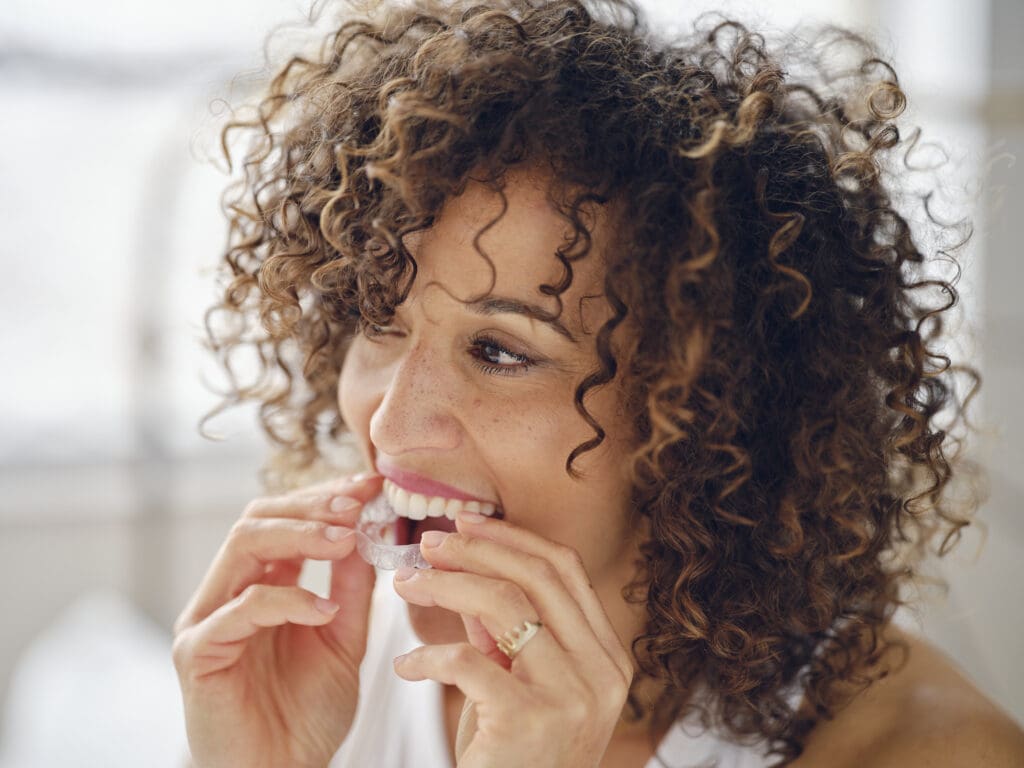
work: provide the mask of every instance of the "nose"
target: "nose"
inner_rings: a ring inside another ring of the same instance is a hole
[[[414,345],[396,362],[391,379],[380,394],[380,399],[371,417],[369,429],[370,439],[378,451],[393,456],[416,451],[446,451],[458,448],[462,441],[462,428],[456,415],[458,402],[456,374],[451,365],[433,351]]]

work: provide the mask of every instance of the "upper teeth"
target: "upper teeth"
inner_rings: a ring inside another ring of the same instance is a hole
[[[428,517],[445,517],[454,521],[460,509],[479,513],[488,516],[494,516],[496,508],[493,503],[473,501],[465,501],[438,496],[427,496],[417,493],[411,493],[386,479],[382,485],[386,497],[396,513],[400,516],[415,520],[422,520]]]

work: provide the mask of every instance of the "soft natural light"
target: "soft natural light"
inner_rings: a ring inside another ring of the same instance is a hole
[[[25,755],[43,756],[36,765],[141,765],[130,743],[118,752],[85,733],[105,722],[112,740],[122,731],[162,750],[145,765],[179,766],[183,735],[166,650],[169,625],[245,502],[259,491],[256,473],[264,445],[252,408],[236,409],[212,424],[222,443],[198,435],[198,420],[219,402],[209,387],[223,382],[201,345],[204,310],[217,298],[212,275],[226,237],[219,199],[226,183],[216,135],[228,106],[247,100],[261,80],[264,40],[272,27],[286,25],[279,40],[303,39],[304,0],[252,0],[82,3],[71,0],[6,0],[0,31],[0,265],[0,599],[7,610],[0,639],[0,701],[9,707],[0,731],[0,768],[12,768]],[[1016,588],[1024,540],[1019,511],[1024,492],[1016,466],[1024,457],[1017,381],[1023,373],[1019,293],[1019,259],[1021,186],[1008,155],[1024,149],[1024,62],[1019,51],[997,66],[991,58],[1001,19],[1023,19],[1013,0],[967,3],[956,0],[792,0],[732,2],[649,0],[643,4],[664,34],[687,28],[700,12],[740,15],[782,33],[797,25],[842,24],[874,34],[894,60],[912,99],[908,116],[950,156],[936,210],[972,217],[976,227],[960,287],[966,307],[958,349],[993,378],[983,397],[989,438],[976,451],[992,463],[994,489],[986,550],[975,564],[976,538],[949,567],[949,600],[921,612],[924,628],[1019,720],[1024,718],[1024,672],[1019,657],[1024,618]],[[106,710],[65,728],[84,731],[45,743],[33,706],[46,711],[34,682],[72,680],[53,712],[72,712],[104,664],[113,672],[150,683],[144,690],[113,686]],[[88,748],[104,762],[75,763]],[[1001,431],[1005,420],[1019,427],[1013,436]],[[1002,83],[993,95],[993,68]]]

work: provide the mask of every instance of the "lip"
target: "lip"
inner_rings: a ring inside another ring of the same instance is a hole
[[[377,470],[382,476],[411,493],[417,493],[427,496],[440,496],[461,501],[475,501],[496,504],[496,502],[475,496],[459,489],[399,468],[390,463],[387,459],[378,458],[377,465]]]

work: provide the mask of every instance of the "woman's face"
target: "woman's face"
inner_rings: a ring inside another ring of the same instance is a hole
[[[571,479],[564,467],[571,450],[595,435],[574,407],[574,390],[582,378],[597,367],[593,336],[611,312],[603,297],[600,261],[602,214],[597,211],[587,223],[594,235],[591,254],[574,264],[574,281],[563,297],[564,308],[558,325],[531,318],[524,307],[535,306],[554,313],[557,303],[537,290],[541,284],[556,282],[563,270],[554,253],[571,231],[567,223],[548,206],[541,181],[522,173],[510,174],[505,192],[509,206],[503,217],[480,237],[480,246],[495,264],[495,284],[485,300],[471,305],[458,301],[482,296],[490,284],[491,270],[472,245],[474,235],[501,211],[500,197],[475,182],[445,207],[432,229],[407,237],[406,246],[418,262],[418,274],[407,300],[398,307],[390,326],[356,337],[344,362],[339,389],[340,412],[357,439],[367,463],[402,484],[406,472],[453,487],[472,497],[495,503],[510,522],[577,550],[613,621],[621,587],[631,579],[635,547],[627,522],[629,487],[624,459],[628,432],[612,385],[591,391],[584,403],[608,434],[603,444],[574,461],[581,478]],[[409,606],[412,625],[423,642],[453,642],[465,637],[460,618],[444,609]]]

